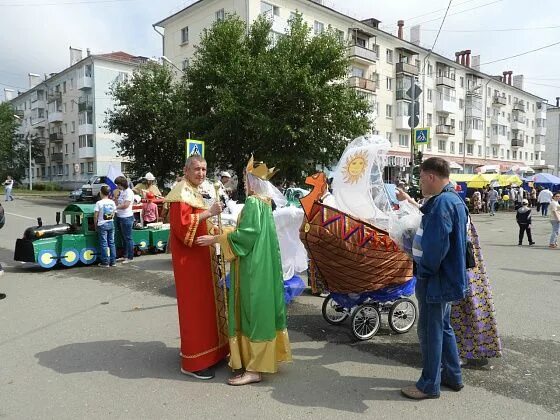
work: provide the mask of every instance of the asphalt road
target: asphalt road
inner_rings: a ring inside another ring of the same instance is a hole
[[[545,218],[534,217],[535,247],[517,247],[517,231],[513,214],[481,215],[472,216],[481,235],[483,250],[494,291],[499,327],[505,347],[503,358],[493,361],[490,370],[464,369],[465,389],[458,393],[443,390],[440,400],[413,402],[400,397],[399,389],[418,378],[420,357],[415,330],[402,335],[391,334],[386,324],[371,341],[355,343],[348,322],[336,327],[325,323],[320,314],[321,298],[304,295],[289,307],[289,327],[295,362],[283,366],[279,374],[267,376],[258,386],[231,388],[224,383],[230,373],[224,365],[212,381],[200,382],[180,374],[178,326],[170,257],[165,255],[139,257],[133,264],[109,270],[93,267],[78,267],[45,271],[32,264],[12,262],[15,240],[40,215],[45,223],[54,223],[56,211],[65,206],[60,200],[22,199],[6,204],[7,224],[0,232],[0,260],[7,271],[0,279],[0,291],[8,294],[0,303],[0,418],[26,419],[37,418],[75,419],[80,418],[263,418],[331,418],[346,416],[388,419],[479,418],[489,419],[560,418],[560,263],[560,251],[546,248],[550,225]]]

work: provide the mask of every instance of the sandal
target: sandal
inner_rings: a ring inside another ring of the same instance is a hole
[[[256,373],[248,372],[246,372],[242,374],[229,379],[227,381],[229,385],[236,386],[240,386],[249,384],[253,383],[257,383],[261,382],[262,378],[260,374]]]

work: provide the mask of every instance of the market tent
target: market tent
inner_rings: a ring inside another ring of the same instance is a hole
[[[530,178],[536,187],[537,186],[548,188],[554,191],[560,190],[560,178],[554,175],[546,173],[539,173]]]
[[[475,175],[473,174],[450,174],[450,179],[456,182],[467,182],[471,180]]]
[[[499,175],[498,178],[498,182],[500,186],[514,185],[518,186],[522,185],[522,179],[518,176],[513,174],[511,175]]]
[[[483,188],[493,183],[493,181],[497,181],[498,177],[498,174],[478,174],[468,181],[467,182],[467,187],[470,188]]]

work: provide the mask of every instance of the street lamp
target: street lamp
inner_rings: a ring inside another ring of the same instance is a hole
[[[29,182],[29,189],[31,192],[32,188],[32,176],[33,178],[32,169],[32,158],[31,139],[28,133],[25,138],[28,140],[29,162],[28,174]],[[20,125],[22,121],[22,118],[17,115],[13,114],[13,117],[20,121]]]

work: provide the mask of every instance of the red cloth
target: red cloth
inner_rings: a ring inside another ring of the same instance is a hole
[[[194,245],[194,240],[197,236],[206,235],[208,231],[206,221],[199,222],[198,215],[204,211],[181,202],[174,202],[170,204],[171,244],[173,267],[175,280],[180,328],[182,368],[188,371],[197,371],[211,367],[226,357],[229,351],[223,292],[217,284],[213,260],[213,250],[209,247],[202,247]]]

